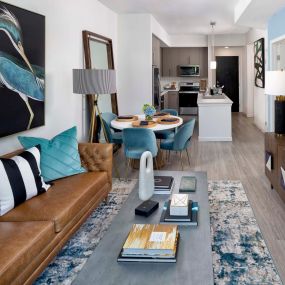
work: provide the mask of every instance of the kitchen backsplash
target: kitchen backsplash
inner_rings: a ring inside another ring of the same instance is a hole
[[[176,85],[179,86],[179,83],[182,82],[198,82],[202,79],[204,79],[208,80],[208,78],[197,78],[181,77],[161,77],[160,79],[160,83],[162,88],[167,85],[173,83],[171,82],[176,82]]]

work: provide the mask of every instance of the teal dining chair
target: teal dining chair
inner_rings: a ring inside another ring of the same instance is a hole
[[[140,159],[142,154],[146,151],[150,151],[155,161],[156,167],[158,167],[156,158],[158,151],[155,134],[152,130],[141,128],[127,128],[122,131],[122,135],[124,148],[124,152],[127,159],[126,179],[127,177],[130,164],[133,159]]]
[[[105,129],[107,138],[109,143],[120,144],[124,143],[123,142],[122,137],[122,132],[115,132],[113,128],[111,126],[111,121],[117,118],[117,115],[114,114],[110,112],[106,112],[101,114],[102,119],[104,124]],[[101,131],[101,128],[98,128],[99,131]],[[99,119],[98,121],[100,121]]]
[[[175,129],[173,130],[167,130],[159,131],[155,133],[157,139],[167,139],[171,137],[173,137],[175,130]],[[159,112],[166,113],[168,113],[173,116],[178,116],[178,112],[174,109],[163,109]]]
[[[182,152],[185,150],[186,151],[189,165],[190,165],[190,160],[188,151],[187,147],[188,148],[190,144],[191,138],[192,137],[195,125],[195,119],[193,118],[188,122],[181,126],[173,137],[161,141],[160,146],[161,149],[168,151],[169,155],[168,160],[170,155],[170,151],[179,151],[180,153],[180,158],[182,169],[183,171],[183,159],[182,161],[183,156]]]

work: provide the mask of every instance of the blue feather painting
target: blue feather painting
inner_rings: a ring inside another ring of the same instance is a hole
[[[2,137],[26,130],[44,125],[45,121],[45,38],[45,17],[41,15],[14,6],[0,1],[0,137]]]

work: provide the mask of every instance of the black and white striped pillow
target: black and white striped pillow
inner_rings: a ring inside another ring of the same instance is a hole
[[[45,192],[49,189],[50,185],[45,183],[41,176],[40,165],[40,146],[36,146],[25,151],[20,154],[9,159],[1,158],[0,161],[0,217],[6,213],[20,204],[33,197]]]

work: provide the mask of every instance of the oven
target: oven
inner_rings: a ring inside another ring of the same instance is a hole
[[[197,100],[200,88],[200,84],[196,82],[197,83],[187,82],[183,82],[185,83],[180,83],[179,98],[179,113],[182,115],[197,115],[198,111]]]

